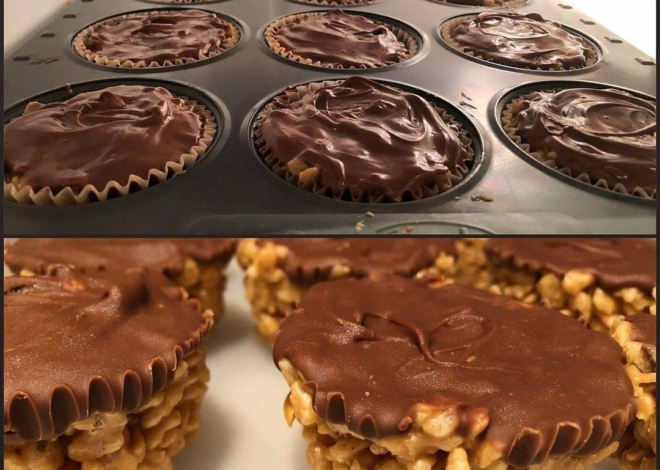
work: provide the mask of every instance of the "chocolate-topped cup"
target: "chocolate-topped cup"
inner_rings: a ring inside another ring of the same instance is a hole
[[[197,300],[185,300],[183,292],[157,271],[138,268],[87,275],[56,264],[44,276],[30,277],[11,276],[4,279],[4,467],[13,469],[138,468],[171,469],[171,460],[196,434],[199,424],[199,410],[209,377],[200,343],[213,324],[213,312],[200,310]]]
[[[223,314],[223,294],[226,283],[225,270],[235,251],[236,243],[235,239],[209,238],[172,239],[126,238],[101,239],[60,238],[54,239],[34,238],[32,239],[20,239],[13,243],[8,243],[5,248],[5,262],[14,273],[32,274],[44,274],[52,264],[65,264],[87,273],[114,271],[140,267],[158,270],[199,301],[204,309],[212,309],[217,319]]]
[[[651,470],[656,469],[657,453],[657,405],[656,401],[657,391],[656,381],[657,365],[657,324],[655,315],[643,314],[639,314],[631,316],[618,318],[612,329],[612,336],[624,350],[624,357],[627,365],[626,370],[633,384],[638,403],[637,419],[621,443],[618,455],[619,464],[621,469]]]
[[[237,26],[213,13],[194,9],[180,9],[178,10],[156,10],[127,14],[111,18],[95,24],[82,31],[74,38],[73,47],[79,55],[89,61],[102,65],[127,68],[164,67],[191,63],[217,56],[233,47],[240,38],[240,32]]]
[[[393,274],[408,278],[431,274],[439,276],[440,280],[459,279],[469,273],[476,254],[481,251],[480,242],[466,239],[436,238],[342,238],[307,238],[303,239],[247,239],[240,242],[237,252],[237,259],[246,272],[245,282],[247,298],[258,321],[258,332],[267,342],[272,343],[282,321],[296,306],[302,294],[317,283],[344,278],[361,278],[374,275]]]
[[[540,70],[570,70],[584,68],[594,64],[598,59],[598,54],[590,44],[582,38],[565,30],[560,24],[545,19],[537,13],[521,14],[511,11],[495,11],[472,16],[461,16],[448,21],[443,26],[441,32],[442,37],[449,45],[466,54],[487,61],[511,67]]]
[[[269,102],[259,114],[254,126],[255,144],[260,155],[276,174],[301,188],[319,195],[358,202],[397,202],[422,199],[446,191],[462,180],[469,171],[475,155],[471,140],[463,127],[449,112],[417,95],[365,78],[356,76],[343,80],[308,84],[289,89]]]
[[[361,280],[340,280],[318,284],[304,294],[298,308],[284,321],[274,346],[274,360],[290,384],[291,392],[284,406],[288,422],[298,419],[305,427],[305,436],[309,440],[308,461],[317,470],[342,464],[348,468],[415,468],[452,469],[491,468],[584,470],[616,451],[618,441],[635,415],[633,388],[621,362],[621,348],[608,336],[589,330],[557,312],[454,283],[439,287],[433,282],[386,276]]]
[[[399,63],[409,59],[417,53],[419,46],[414,38],[404,30],[384,22],[356,14],[348,14],[340,10],[323,12],[311,12],[287,16],[274,22],[266,29],[264,36],[271,50],[285,58],[304,64],[337,69],[362,69],[382,67]]]
[[[488,240],[483,247],[488,260],[484,275],[490,279],[491,290],[532,303],[540,303],[568,314],[594,329],[608,332],[618,316],[639,313],[656,313],[655,288],[657,283],[656,262],[656,244],[642,239],[608,238],[553,239],[518,238]]]
[[[516,98],[506,105],[502,115],[502,124],[506,133],[520,148],[545,165],[587,183],[605,189],[650,199],[656,197],[656,103],[636,96],[625,91],[614,89],[584,88],[563,88],[535,91]]]
[[[29,103],[21,116],[10,121],[4,128],[4,199],[23,203],[41,205],[60,205],[99,201],[147,188],[183,171],[202,157],[210,146],[217,130],[215,118],[204,106],[174,95],[165,88],[139,85],[119,85],[79,94],[64,101],[44,104],[37,102]]]

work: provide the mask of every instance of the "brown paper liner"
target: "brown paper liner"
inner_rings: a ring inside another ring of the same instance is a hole
[[[579,70],[585,69],[594,65],[600,61],[600,56],[598,52],[591,43],[584,38],[577,34],[565,29],[565,31],[569,33],[578,39],[586,49],[585,57],[586,63],[585,67],[571,67],[568,69],[564,68],[562,64],[557,64],[557,68],[548,69],[538,68],[534,69],[530,67],[515,66],[507,64],[501,64],[494,60],[483,57],[478,52],[462,46],[455,41],[452,36],[452,32],[462,23],[476,17],[478,15],[471,15],[467,16],[460,16],[449,20],[444,23],[441,28],[441,37],[445,43],[461,53],[485,62],[491,64],[496,64],[512,68],[524,70],[534,70],[551,73],[553,72]]]
[[[262,128],[264,120],[277,108],[273,101],[278,100],[290,104],[301,100],[306,96],[324,88],[337,85],[345,80],[335,80],[333,81],[316,82],[289,89],[274,98],[260,111],[253,128],[253,139],[258,153],[275,174],[292,184],[315,194],[330,197],[334,199],[349,200],[353,202],[384,203],[392,199],[389,196],[381,193],[368,191],[357,195],[350,193],[350,189],[344,189],[340,194],[336,194],[330,187],[318,185],[317,178],[312,182],[299,178],[299,173],[295,174],[290,171],[287,164],[279,162],[267,147],[263,137]],[[470,171],[468,166],[463,167],[457,166],[455,171],[436,176],[435,181],[430,181],[428,185],[422,187],[417,194],[410,194],[412,200],[418,200],[434,196],[447,191],[461,182]],[[473,141],[470,137],[468,132],[449,112],[430,102],[445,123],[460,126],[459,138],[467,147],[470,154],[469,166],[473,164],[476,153],[473,146]]]
[[[650,200],[656,198],[656,189],[650,194],[644,189],[640,187],[636,187],[631,190],[627,188],[621,183],[617,183],[614,187],[610,187],[609,183],[603,179],[595,180],[585,173],[575,174],[569,167],[558,167],[556,163],[556,158],[552,153],[548,153],[543,150],[531,149],[530,145],[524,142],[521,136],[517,134],[517,129],[514,124],[514,120],[517,115],[514,110],[522,101],[530,101],[538,96],[538,92],[531,92],[513,99],[505,105],[501,115],[502,127],[505,132],[512,141],[521,149],[536,160],[550,168],[578,180],[599,188],[623,194],[635,196]],[[538,91],[557,93],[560,89],[547,89]]]
[[[81,191],[77,192],[72,187],[66,187],[56,193],[48,186],[36,191],[31,186],[22,185],[19,177],[5,174],[4,187],[4,199],[9,201],[40,206],[53,205],[58,206],[79,204],[106,200],[113,195],[125,196],[131,192],[146,189],[179,174],[202,158],[214,140],[218,127],[214,116],[207,108],[193,100],[173,95],[176,98],[182,99],[189,108],[202,119],[202,136],[197,143],[188,153],[181,155],[177,161],[168,161],[162,169],[150,169],[147,175],[129,175],[125,185],[113,180],[108,182],[101,190],[90,184],[86,185]]]
[[[90,34],[94,32],[100,26],[119,24],[123,19],[155,15],[160,13],[164,10],[153,10],[155,11],[134,13],[117,16],[94,24],[90,26],[76,35],[73,41],[73,47],[77,54],[88,61],[104,66],[134,69],[168,67],[189,64],[209,59],[217,56],[231,49],[240,41],[241,35],[240,28],[234,23],[216,15],[220,21],[227,24],[231,27],[230,34],[220,46],[220,50],[212,51],[208,54],[202,54],[197,58],[191,58],[177,59],[173,62],[168,59],[162,62],[152,61],[148,64],[144,59],[137,62],[129,60],[121,61],[117,59],[102,56],[95,52],[89,50],[86,44]]]
[[[318,61],[314,62],[310,59],[303,58],[291,51],[288,51],[276,40],[275,35],[281,26],[292,23],[299,23],[310,18],[324,15],[326,12],[309,12],[305,13],[291,15],[277,20],[267,27],[264,37],[270,49],[279,55],[287,59],[298,62],[302,64],[333,69],[346,69],[342,64],[324,63]],[[405,62],[415,56],[419,50],[419,45],[416,39],[403,29],[373,18],[365,17],[377,24],[385,27],[395,35],[398,41],[402,43],[407,49],[407,53],[396,62],[397,64]],[[360,67],[360,69],[375,68],[383,67],[395,64],[384,64],[379,66],[368,66]],[[347,69],[357,69],[352,66]]]
[[[329,1],[325,0],[294,0],[295,2],[300,3],[316,5],[331,6],[336,7],[349,6],[376,4],[382,0],[345,0],[341,3],[333,3]]]

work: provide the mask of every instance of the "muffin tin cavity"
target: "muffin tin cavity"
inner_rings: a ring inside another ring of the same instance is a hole
[[[68,184],[61,190],[51,190],[49,186],[34,192],[30,185],[22,184],[20,178],[8,173],[5,164],[4,189],[4,200],[30,205],[44,206],[51,205],[80,205],[123,197],[136,192],[143,192],[172,178],[186,172],[201,161],[215,155],[226,141],[229,130],[228,114],[221,103],[204,92],[181,83],[170,81],[126,78],[121,80],[103,80],[70,84],[29,98],[5,110],[4,126],[24,115],[25,110],[34,102],[44,105],[62,103],[82,94],[95,92],[119,86],[136,86],[165,88],[175,99],[182,99],[185,105],[197,115],[204,117],[201,128],[202,134],[190,154],[185,154],[178,160],[171,160],[159,168],[154,167],[148,174],[131,174],[127,182],[110,179],[107,186],[101,187],[92,186],[88,180],[85,185],[72,187]],[[136,114],[135,118],[145,125],[147,113],[156,112],[147,108],[142,112],[144,116]],[[121,99],[120,95],[100,96],[99,101],[107,100],[114,101]],[[74,130],[78,135],[81,129],[92,121],[83,124],[80,116],[81,124]],[[109,116],[115,103],[104,112]],[[161,122],[161,117],[152,116],[157,124]],[[103,110],[91,111],[99,116],[103,114]],[[105,123],[97,118],[98,124]],[[9,142],[6,138],[5,145]]]
[[[285,165],[275,157],[262,138],[262,126],[269,112],[275,109],[273,103],[277,100],[294,98],[290,103],[298,101],[307,95],[324,88],[343,84],[347,78],[320,82],[311,82],[299,84],[280,91],[270,97],[260,105],[249,121],[249,141],[254,154],[259,161],[271,174],[306,193],[313,196],[327,198],[343,203],[347,202],[378,207],[391,204],[418,204],[428,200],[452,198],[461,193],[463,186],[477,174],[484,161],[485,155],[482,136],[470,118],[455,106],[446,100],[425,90],[404,83],[381,80],[374,80],[375,83],[418,96],[428,102],[447,124],[457,123],[459,127],[459,139],[468,145],[468,151],[473,157],[466,163],[467,172],[457,169],[455,175],[452,171],[450,187],[435,188],[422,187],[417,195],[409,191],[404,192],[400,200],[396,200],[383,191],[366,190],[357,196],[345,188],[339,196],[328,186],[319,186],[319,178],[312,188],[305,181],[304,172],[290,171],[299,164]]]
[[[656,190],[645,191],[638,188],[626,188],[619,184],[613,186],[602,179],[598,179],[585,173],[573,171],[555,162],[554,158],[548,155],[548,151],[541,151],[535,148],[531,148],[526,139],[518,134],[514,125],[510,125],[512,118],[512,111],[516,115],[516,102],[521,98],[530,99],[535,92],[560,92],[578,89],[601,90],[612,89],[630,94],[636,98],[647,101],[655,105],[656,101],[654,97],[643,93],[611,85],[593,82],[581,81],[545,81],[530,83],[504,91],[497,99],[491,119],[496,123],[498,132],[504,143],[519,156],[545,173],[567,183],[595,193],[605,197],[614,198],[645,205],[655,206]],[[586,138],[592,141],[594,137],[607,136],[609,132],[603,133],[596,130],[589,130]],[[603,114],[604,122],[612,122],[611,126],[617,127],[613,117]],[[588,119],[584,110],[585,115],[580,114],[579,119]],[[633,155],[622,155],[622,157],[633,158]],[[593,107],[604,109],[602,104]],[[598,143],[594,142],[594,148],[598,149]],[[598,169],[598,165],[593,165],[594,171]],[[596,121],[595,126],[601,126]],[[639,168],[633,171],[640,172]],[[649,131],[644,135],[650,135]]]
[[[364,12],[357,10],[346,10],[343,14],[355,17],[357,21],[364,18],[388,29],[398,42],[406,48],[397,62],[384,65],[366,64],[361,65],[351,64],[342,65],[339,60],[333,62],[329,57],[337,51],[322,51],[323,47],[316,53],[327,52],[324,59],[312,58],[304,53],[298,54],[281,44],[278,39],[278,32],[292,24],[318,19],[327,14],[342,14],[335,9],[326,9],[298,13],[278,18],[266,25],[258,36],[265,45],[267,50],[279,59],[289,64],[320,70],[330,70],[334,72],[357,74],[398,69],[415,63],[422,59],[428,52],[428,45],[422,32],[411,25],[394,18],[368,12]],[[367,53],[372,52],[366,49]]]
[[[527,73],[559,75],[564,74],[574,74],[587,72],[598,65],[603,60],[603,51],[598,42],[586,34],[579,30],[563,24],[558,23],[561,29],[578,39],[583,45],[586,50],[585,54],[586,60],[585,66],[564,68],[558,65],[557,68],[549,69],[535,68],[510,65],[487,59],[479,55],[479,52],[467,49],[451,39],[450,33],[463,21],[477,16],[481,13],[491,13],[495,14],[500,12],[487,10],[477,13],[459,15],[443,20],[437,29],[437,36],[440,43],[449,50],[465,58],[487,66],[515,72],[523,72]],[[543,19],[550,21],[555,21],[544,16]],[[512,11],[505,11],[501,13],[509,13]]]
[[[222,13],[196,8],[191,3],[189,8],[173,7],[133,11],[114,16],[92,23],[77,33],[73,38],[71,46],[74,55],[85,62],[105,69],[147,73],[184,68],[208,63],[209,61],[221,59],[233,52],[248,38],[245,29],[239,20]],[[183,45],[184,49],[178,51],[173,48],[151,51],[148,34],[152,35],[151,41],[161,40],[168,29],[172,35],[175,31],[178,38],[183,38],[188,42]],[[99,37],[107,37],[109,32],[121,38],[121,46],[112,46],[112,35],[107,40],[107,44],[113,52],[93,49],[92,43],[97,42]],[[119,27],[123,21],[131,22],[133,28],[140,28],[143,42],[133,46],[134,41],[128,39],[128,29]],[[130,46],[148,50],[145,57],[140,49],[132,53],[126,49]],[[200,25],[215,24],[217,34],[211,34],[212,28],[200,28]],[[138,20],[152,17],[148,23],[140,26]],[[200,35],[196,42],[191,36],[195,30]],[[180,31],[172,26],[176,22],[180,23]],[[180,34],[186,29],[190,30],[188,36]],[[211,47],[212,42],[216,43]]]

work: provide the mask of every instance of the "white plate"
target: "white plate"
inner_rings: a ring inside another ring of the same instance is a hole
[[[288,386],[273,362],[271,351],[257,335],[249,308],[244,296],[242,272],[234,261],[228,269],[229,280],[226,296],[226,309],[224,317],[206,340],[207,360],[211,373],[211,385],[202,408],[201,427],[198,438],[175,459],[175,470],[310,470],[305,460],[305,442],[302,437],[300,425],[295,424],[290,429],[284,420],[283,403],[288,391]],[[617,470],[617,465],[612,459],[593,467],[593,470]]]

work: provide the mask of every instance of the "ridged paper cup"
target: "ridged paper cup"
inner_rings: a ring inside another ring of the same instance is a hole
[[[286,91],[272,99],[259,113],[253,127],[253,137],[258,154],[275,174],[292,184],[312,193],[337,199],[355,202],[382,203],[389,202],[391,198],[381,193],[371,191],[359,194],[353,194],[347,189],[339,193],[334,192],[332,188],[318,184],[316,176],[312,179],[307,171],[312,167],[305,167],[291,168],[295,165],[290,165],[279,162],[267,146],[263,136],[262,128],[264,120],[275,110],[284,105],[289,105],[302,100],[306,96],[312,94],[321,89],[341,84],[345,80],[334,80],[301,85]],[[410,199],[418,200],[434,196],[447,191],[461,182],[470,171],[469,167],[462,168],[459,166],[455,171],[436,176],[436,179],[420,189],[416,194],[410,193]],[[474,162],[475,152],[473,142],[468,132],[456,119],[452,114],[434,103],[430,103],[438,113],[444,122],[452,126],[458,126],[460,130],[458,136],[466,146],[470,154],[470,163]]]
[[[133,69],[154,68],[158,68],[189,64],[209,59],[221,55],[234,47],[239,41],[241,37],[241,31],[239,26],[228,20],[216,15],[217,19],[230,26],[230,34],[222,43],[217,51],[212,51],[207,54],[201,54],[195,58],[176,59],[175,61],[165,60],[161,62],[153,61],[147,63],[144,59],[136,62],[129,60],[122,60],[101,55],[88,49],[87,45],[90,35],[96,31],[99,27],[108,25],[113,26],[119,24],[122,20],[140,17],[145,17],[157,15],[168,10],[152,10],[154,11],[133,13],[117,16],[94,24],[88,27],[76,35],[73,41],[73,47],[76,53],[87,61],[103,66]]]
[[[111,180],[102,189],[89,184],[77,191],[70,187],[66,187],[56,192],[51,187],[46,187],[36,190],[31,186],[21,184],[20,176],[14,176],[6,173],[4,181],[4,198],[9,201],[40,206],[54,205],[56,206],[71,205],[108,200],[109,197],[124,196],[136,191],[146,189],[183,172],[203,157],[212,144],[216,134],[218,125],[212,113],[204,106],[193,100],[183,97],[173,95],[173,97],[183,100],[186,107],[199,116],[202,122],[202,134],[197,144],[175,161],[168,161],[163,168],[153,168],[145,175],[130,174],[125,183]]]
[[[277,54],[285,58],[302,64],[333,69],[346,69],[342,64],[325,63],[304,58],[292,51],[286,50],[277,40],[275,36],[279,30],[285,25],[293,23],[301,23],[308,19],[323,16],[326,12],[310,12],[291,15],[277,20],[270,25],[268,27],[264,33],[264,37],[269,48]],[[369,66],[359,67],[363,69],[379,68],[404,62],[412,58],[418,53],[420,46],[417,41],[413,36],[403,29],[380,20],[364,16],[369,20],[390,30],[405,47],[407,51],[405,55],[397,62],[380,66]],[[355,67],[350,67],[348,69],[358,69]]]
[[[470,15],[466,16],[460,16],[447,21],[441,26],[440,33],[442,40],[456,50],[468,56],[490,63],[523,70],[534,70],[550,72],[585,69],[594,65],[600,60],[599,54],[592,44],[584,38],[566,29],[564,30],[578,39],[586,49],[585,57],[586,63],[584,67],[571,67],[568,69],[564,68],[562,64],[558,63],[556,68],[549,69],[524,67],[505,64],[501,64],[494,60],[485,58],[476,51],[457,43],[452,36],[453,31],[462,23],[476,18],[479,15]]]
[[[523,102],[532,100],[539,96],[539,92],[554,93],[564,90],[562,89],[545,89],[521,95],[513,99],[505,105],[501,115],[501,120],[502,128],[511,140],[522,150],[536,160],[548,167],[570,177],[599,188],[623,194],[635,196],[650,200],[656,198],[656,190],[654,189],[650,194],[644,189],[640,187],[636,187],[630,190],[620,183],[618,183],[612,187],[608,182],[602,179],[596,180],[586,173],[577,173],[568,167],[559,167],[556,162],[556,156],[551,152],[549,153],[542,149],[532,149],[530,145],[523,141],[523,138],[518,133],[514,122],[522,107]]]

